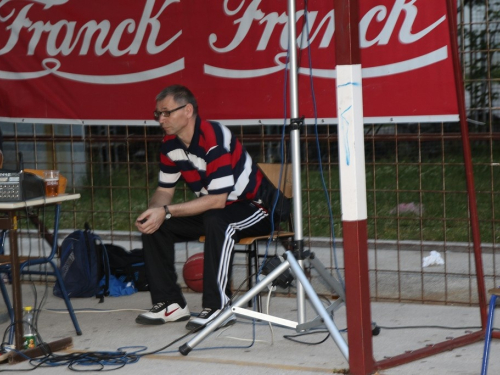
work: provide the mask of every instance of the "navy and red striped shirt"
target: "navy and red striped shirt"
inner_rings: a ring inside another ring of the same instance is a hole
[[[239,141],[227,127],[215,122],[202,121],[198,116],[195,125],[195,129],[192,140],[188,148],[174,135],[166,135],[163,139],[160,150],[160,163],[159,186],[165,188],[175,187],[181,176],[190,188],[198,197],[210,194],[217,194],[228,193],[227,204],[240,200],[252,200],[255,196],[263,178],[262,173]]]

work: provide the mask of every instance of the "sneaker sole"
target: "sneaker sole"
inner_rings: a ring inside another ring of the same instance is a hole
[[[234,325],[236,322],[236,317],[225,322],[215,329],[215,331],[219,330],[219,329],[228,327]],[[197,323],[189,322],[186,325],[186,329],[189,330],[193,330],[201,327],[203,326]]]
[[[146,325],[161,325],[166,323],[175,322],[185,321],[190,319],[190,315],[188,315],[181,317],[176,320],[169,320],[165,321],[165,320],[160,318],[154,319],[146,318],[140,315],[136,318],[135,322],[139,324]]]

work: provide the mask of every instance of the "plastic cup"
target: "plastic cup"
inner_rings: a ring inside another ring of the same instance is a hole
[[[45,194],[48,197],[54,197],[58,195],[59,185],[59,171],[55,170],[46,170],[44,172]]]

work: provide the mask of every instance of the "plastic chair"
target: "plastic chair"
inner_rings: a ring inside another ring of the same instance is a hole
[[[51,252],[48,256],[36,257],[19,257],[20,261],[20,274],[47,275],[54,276],[61,289],[66,306],[73,324],[76,331],[77,335],[83,335],[80,327],[63,281],[60,272],[54,259],[58,249],[57,238],[58,234],[60,211],[60,206],[58,203],[54,208],[55,212],[54,217],[54,229],[53,236],[54,240],[52,246]],[[5,284],[2,278],[0,278],[0,289],[9,313],[12,324],[14,321],[14,314],[11,302],[6,289]],[[0,264],[0,272],[10,274],[12,265],[9,263]],[[53,271],[45,270],[30,269],[30,266],[41,265],[44,264],[49,264]],[[2,233],[1,252],[3,252],[3,248],[5,233]],[[14,327],[12,326],[11,334],[8,336],[11,344],[13,341],[12,333]]]
[[[485,342],[483,356],[481,375],[486,375],[487,371],[489,356],[492,334],[495,310],[497,297],[500,296],[500,288],[495,288],[488,291],[491,295],[487,320],[487,326],[485,332]]]
[[[259,262],[260,256],[258,250],[259,243],[269,241],[271,234],[267,235],[241,238],[235,245],[243,245],[244,249],[235,249],[234,252],[247,254],[247,275],[248,279],[247,284],[248,289],[252,289],[253,283],[250,275],[254,274],[256,283],[258,282]],[[271,183],[276,187],[279,185],[282,166],[281,164],[264,163],[259,163],[258,166]],[[291,165],[284,165],[283,170],[280,189],[287,198],[293,198],[292,188]],[[279,228],[275,228],[273,236],[273,240],[281,240],[293,238],[294,234],[293,229],[293,222],[291,216],[288,219],[288,231],[283,231]],[[200,236],[199,241],[203,243],[205,240],[205,236]]]

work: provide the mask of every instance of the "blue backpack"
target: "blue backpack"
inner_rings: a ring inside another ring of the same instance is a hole
[[[89,225],[85,222],[85,230],[76,230],[64,239],[61,246],[61,256],[59,269],[69,298],[88,297],[96,296],[102,303],[105,296],[109,295],[109,279],[110,271],[106,248],[99,237],[91,231]],[[58,283],[56,283],[53,290],[53,294],[58,297],[62,298],[62,294]],[[104,280],[101,286],[100,280]]]

